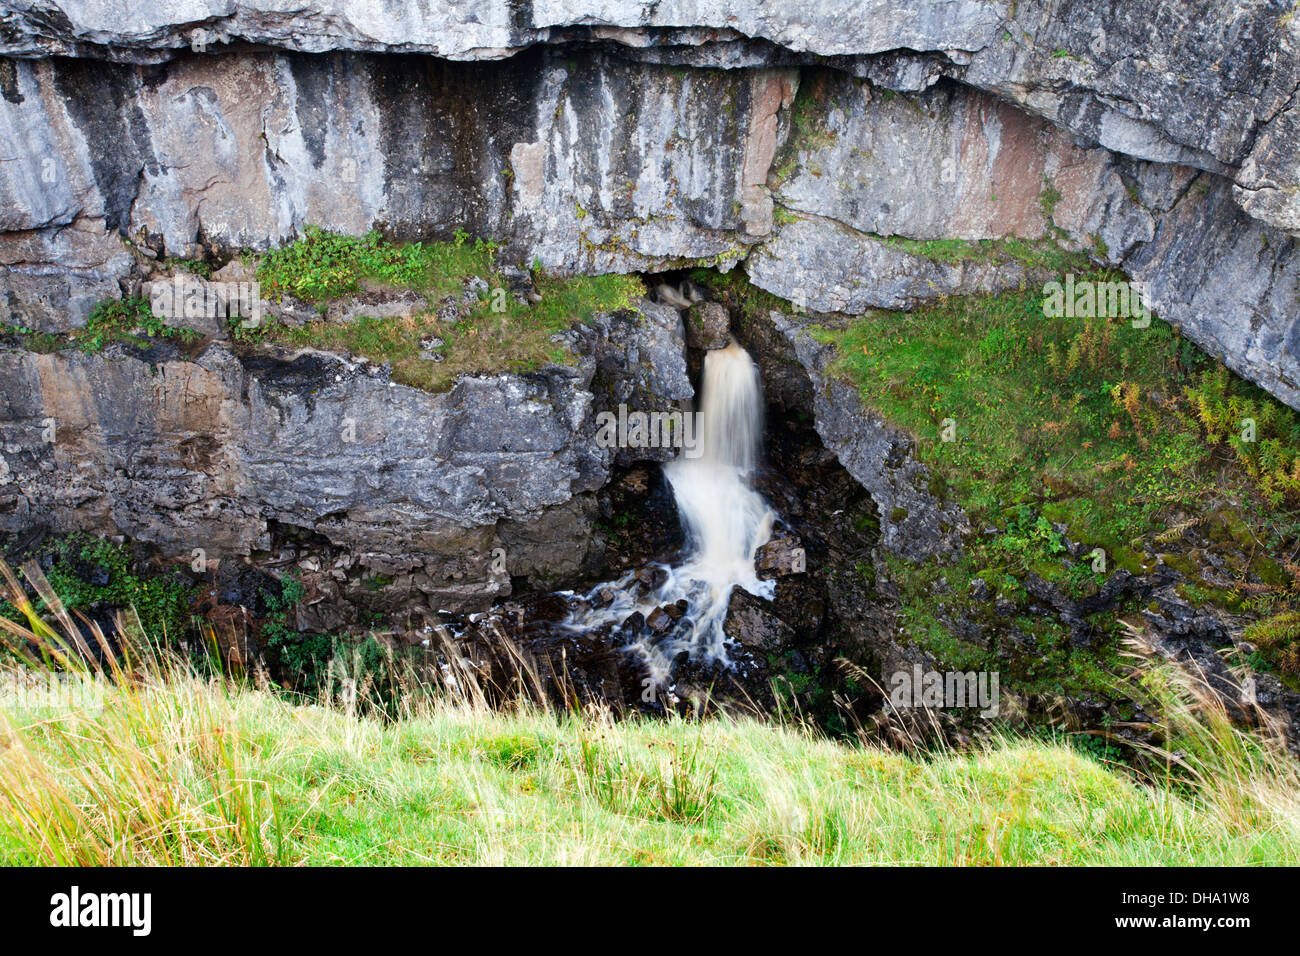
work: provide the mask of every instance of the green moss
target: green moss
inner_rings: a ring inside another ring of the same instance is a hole
[[[210,280],[213,274],[213,268],[211,264],[202,259],[188,259],[172,257],[168,257],[162,260],[161,264],[165,271],[186,273]]]
[[[814,73],[805,76],[798,89],[791,110],[791,122],[790,133],[773,167],[771,185],[776,188],[789,179],[808,155],[836,143],[838,135],[827,123],[828,112],[837,106],[828,94],[827,78],[823,75]]]
[[[1253,624],[1247,628],[1243,636],[1246,641],[1256,645],[1267,663],[1277,670],[1293,687],[1300,678],[1300,611],[1289,610]]]
[[[1045,218],[1049,224],[1053,224],[1055,206],[1063,196],[1046,175],[1042,179],[1044,184],[1039,197],[1039,204]]]

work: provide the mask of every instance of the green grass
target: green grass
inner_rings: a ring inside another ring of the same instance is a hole
[[[638,277],[623,275],[565,278],[536,274],[533,282],[541,301],[520,303],[510,294],[497,266],[495,243],[459,236],[450,243],[390,243],[374,232],[361,237],[341,236],[309,226],[303,238],[269,254],[257,264],[257,276],[267,295],[289,294],[320,306],[358,292],[366,280],[397,288],[408,288],[428,296],[431,307],[400,318],[361,317],[347,323],[322,318],[293,328],[273,322],[256,329],[235,328],[236,339],[249,343],[268,342],[346,352],[392,366],[394,381],[432,391],[446,390],[461,375],[474,372],[529,371],[548,363],[561,363],[570,359],[566,349],[552,340],[555,333],[591,319],[596,313],[631,308],[645,290]],[[445,295],[459,297],[471,276],[482,279],[489,288],[461,310],[461,318],[445,325],[437,320],[437,304]],[[420,341],[435,337],[443,340],[440,362],[421,357]]]
[[[439,295],[458,290],[461,277],[491,273],[496,249],[494,242],[482,240],[472,242],[461,232],[453,242],[392,243],[375,230],[359,237],[333,233],[308,224],[302,238],[264,255],[257,263],[256,274],[265,294],[276,298],[286,292],[306,302],[323,302],[358,292],[362,279],[374,279],[391,285]]]
[[[1275,738],[1235,729],[1222,705],[1167,669],[1147,668],[1137,682],[1165,719],[1166,750],[1153,750],[1147,785],[1140,785],[1065,742],[994,735],[976,750],[908,755],[742,717],[615,720],[593,709],[561,715],[525,701],[489,710],[466,662],[455,663],[456,689],[409,684],[395,720],[362,716],[353,697],[305,707],[237,680],[201,676],[150,641],[137,625],[119,631],[118,654],[104,667],[84,665],[76,627],[39,571],[29,565],[28,581],[49,612],[34,607],[6,564],[0,570],[23,624],[0,618],[0,632],[21,659],[0,666],[0,862],[7,865],[578,864],[930,864],[1279,865],[1300,863],[1300,775]],[[57,699],[37,695],[56,671],[66,681]]]
[[[114,820],[118,801],[172,819],[173,843],[186,847],[190,861],[331,865],[416,864],[922,864],[1227,865],[1300,863],[1294,799],[1228,825],[1219,807],[1195,794],[1141,787],[1063,744],[1009,739],[980,752],[916,757],[817,738],[802,731],[743,720],[613,722],[533,712],[497,713],[447,706],[395,723],[356,718],[327,708],[293,706],[264,693],[191,679],[155,685],[126,697],[110,694],[102,714],[41,714],[41,720],[10,716],[11,726],[22,726],[22,749],[5,756],[0,803],[37,798],[23,780],[42,782],[83,767],[133,767],[132,774],[102,777],[90,805]],[[0,825],[0,859],[9,864],[157,859],[157,847],[145,825],[133,834],[124,818],[108,851],[75,822],[40,852],[28,814],[6,815]],[[109,780],[134,789],[115,794]]]
[[[1121,560],[1134,557],[1131,544],[1165,527],[1162,520],[1178,510],[1222,511],[1227,500],[1238,503],[1232,515],[1248,523],[1255,534],[1291,533],[1300,499],[1279,474],[1295,471],[1297,415],[1253,388],[1248,403],[1211,414],[1223,425],[1246,409],[1258,416],[1261,441],[1253,446],[1231,443],[1243,460],[1259,462],[1259,470],[1223,468],[1229,435],[1202,428],[1203,406],[1219,407],[1225,394],[1247,391],[1156,317],[1147,328],[1134,328],[1128,320],[1046,318],[1038,291],[948,299],[913,313],[872,313],[843,329],[816,332],[840,352],[834,371],[857,383],[864,402],[916,437],[916,454],[943,477],[943,493],[956,496],[976,520],[1005,526],[1032,523],[1041,515],[1065,522],[1076,536],[1108,549]],[[957,440],[942,442],[943,422],[952,419]]]

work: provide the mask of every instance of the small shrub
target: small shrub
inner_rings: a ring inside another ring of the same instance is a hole
[[[1286,611],[1250,625],[1243,634],[1245,640],[1256,645],[1267,661],[1275,666],[1282,674],[1294,678],[1300,678],[1300,611]]]

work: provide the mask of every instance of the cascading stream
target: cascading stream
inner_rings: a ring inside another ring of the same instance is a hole
[[[615,599],[604,607],[589,607],[572,615],[565,625],[581,631],[624,621],[635,611],[647,615],[656,608],[685,599],[689,609],[668,636],[652,645],[644,641],[631,645],[644,656],[655,680],[666,681],[673,660],[685,650],[694,658],[728,664],[723,627],[732,590],[736,586],[770,599],[774,586],[757,578],[754,567],[755,551],[770,538],[774,516],[766,501],[750,485],[762,435],[762,397],[758,372],[748,353],[734,342],[722,349],[708,351],[705,356],[696,448],[688,449],[664,467],[687,538],[685,557],[678,565],[666,567],[667,579],[649,595],[640,596],[633,573],[592,590],[587,601],[609,586],[615,589]]]

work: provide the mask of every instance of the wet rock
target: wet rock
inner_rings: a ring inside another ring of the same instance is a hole
[[[1228,638],[1227,628],[1215,615],[1201,611],[1183,600],[1171,595],[1159,595],[1155,601],[1158,610],[1144,609],[1141,615],[1158,633],[1167,638],[1192,638],[1218,645],[1225,643]]]
[[[279,599],[282,590],[281,583],[275,578],[251,565],[233,560],[225,560],[220,562],[216,577],[217,598],[221,604],[245,608],[260,618],[269,611],[271,599]]]
[[[775,615],[772,604],[738,587],[733,589],[724,626],[724,634],[742,646],[761,652],[777,652],[791,645],[795,637],[795,630]]]
[[[622,644],[633,643],[639,640],[645,635],[646,627],[646,618],[641,612],[637,611],[625,618],[615,630],[615,641]]]
[[[799,539],[793,536],[783,536],[774,539],[759,547],[755,555],[755,567],[758,578],[765,580],[797,573],[805,573],[807,569],[807,559],[805,551]]]
[[[730,341],[730,315],[726,307],[716,302],[700,302],[693,305],[685,312],[686,341],[689,347],[707,350],[725,348]]]
[[[657,633],[662,633],[668,630],[674,622],[675,618],[670,613],[667,607],[660,607],[653,610],[646,618],[646,624],[653,631]]]
[[[640,587],[647,591],[653,591],[659,588],[667,579],[668,573],[663,567],[649,566],[638,569],[633,576]]]

